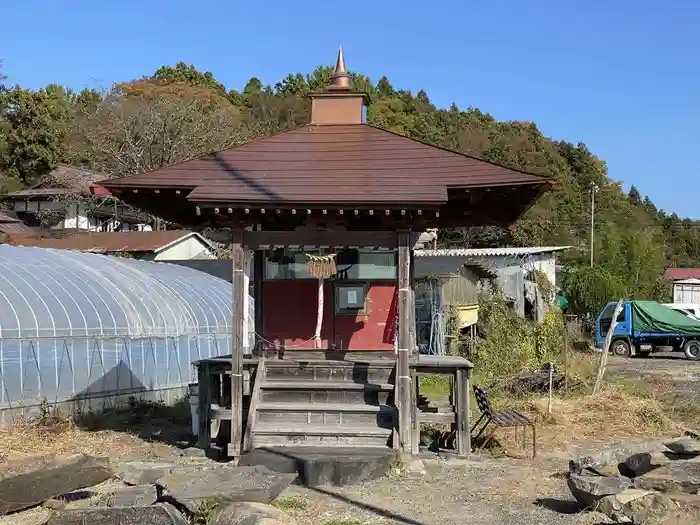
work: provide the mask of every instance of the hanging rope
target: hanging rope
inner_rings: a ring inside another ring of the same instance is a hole
[[[336,254],[320,255],[307,254],[308,259],[308,266],[310,274],[314,277],[321,278],[327,278],[335,275],[337,271],[336,262]]]

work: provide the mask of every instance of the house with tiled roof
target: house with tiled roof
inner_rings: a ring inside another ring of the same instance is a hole
[[[105,174],[66,165],[59,165],[28,188],[10,192],[1,196],[5,204],[26,227],[41,227],[55,229],[73,229],[96,232],[125,231],[151,231],[150,217],[122,203],[111,195],[111,191],[95,183],[106,178]]]

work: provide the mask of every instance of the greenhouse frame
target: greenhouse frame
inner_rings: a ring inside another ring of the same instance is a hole
[[[196,381],[191,362],[202,358],[231,354],[232,286],[229,282],[196,270],[182,266],[72,251],[0,245],[0,423],[12,422],[17,416],[32,416],[47,404],[76,412],[100,409],[135,398],[171,403],[185,395],[189,384]],[[247,316],[249,341],[254,340],[254,315],[252,299],[248,296]]]

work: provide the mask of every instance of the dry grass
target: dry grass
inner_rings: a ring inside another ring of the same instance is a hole
[[[23,459],[34,456],[83,453],[114,458],[132,457],[157,458],[172,456],[174,448],[156,439],[144,439],[144,436],[159,436],[164,437],[175,430],[187,430],[189,413],[184,418],[182,406],[167,407],[159,403],[141,402],[134,401],[129,406],[109,409],[99,413],[89,413],[78,418],[77,422],[67,416],[52,415],[48,409],[34,422],[18,420],[12,426],[0,427],[0,462]]]
[[[87,431],[67,422],[45,425],[20,422],[8,427],[0,428],[0,461],[17,460],[38,455],[55,455],[83,453],[99,456],[118,457],[134,456],[145,457],[164,457],[172,454],[172,449],[164,444],[147,442],[132,434],[108,430],[96,431]]]
[[[527,410],[537,417],[540,446],[546,449],[559,449],[574,441],[586,441],[590,442],[605,441],[643,436],[648,437],[667,435],[678,430],[678,425],[669,416],[661,403],[653,399],[636,397],[621,391],[605,391],[597,396],[588,395],[577,399],[553,399],[552,412],[548,413],[548,399],[534,399],[525,403]]]

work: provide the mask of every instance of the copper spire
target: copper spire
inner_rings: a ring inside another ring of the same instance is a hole
[[[347,72],[345,64],[342,46],[340,46],[338,53],[336,67],[334,72],[332,75],[332,82],[328,89],[331,90],[343,90],[348,91],[352,90],[352,82]]]

